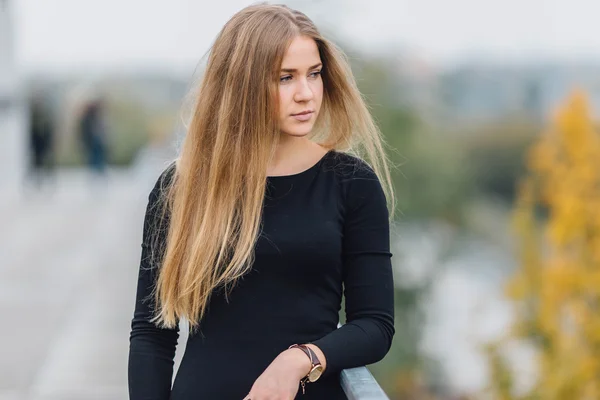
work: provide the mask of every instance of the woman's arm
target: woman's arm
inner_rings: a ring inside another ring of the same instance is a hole
[[[144,222],[141,260],[139,270],[135,308],[134,314],[131,325],[128,371],[129,395],[131,400],[168,400],[170,395],[175,351],[179,334],[178,328],[172,329],[160,329],[150,321],[153,315],[154,304],[153,291],[158,273],[156,265],[152,265],[152,236],[159,227],[159,219],[161,210],[159,203],[161,187],[165,186],[164,177],[170,173],[168,169],[161,177],[150,194]],[[163,238],[166,233],[166,229],[159,229]]]
[[[371,364],[381,360],[389,351],[394,333],[394,290],[390,248],[389,225],[389,217],[384,192],[377,177],[370,167],[362,162],[348,186],[346,202],[346,214],[344,226],[343,251],[344,267],[343,273],[346,317],[347,322],[341,328],[312,343],[321,350],[327,362],[324,376],[339,372],[343,369]]]

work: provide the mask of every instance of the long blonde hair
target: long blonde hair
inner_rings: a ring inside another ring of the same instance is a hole
[[[181,317],[187,319],[192,329],[197,328],[206,311],[211,294],[218,288],[224,288],[226,294],[252,266],[254,259],[254,248],[259,232],[269,163],[278,143],[278,97],[279,71],[286,49],[294,38],[300,35],[314,39],[318,47],[323,65],[324,96],[320,113],[311,137],[327,148],[357,154],[368,161],[382,183],[392,212],[394,207],[394,198],[381,136],[358,90],[345,56],[336,46],[322,37],[311,20],[302,13],[281,5],[258,4],[243,8],[228,21],[213,44],[184,141],[173,178],[164,195],[163,203],[169,219],[168,231],[155,292],[156,307],[154,321],[164,327],[175,327]]]

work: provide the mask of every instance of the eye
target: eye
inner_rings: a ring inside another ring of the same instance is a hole
[[[316,78],[320,75],[322,71],[320,69],[319,71],[315,71],[310,74],[310,77],[315,78]]]
[[[292,79],[292,76],[291,75],[288,75],[280,77],[280,82],[286,82]]]

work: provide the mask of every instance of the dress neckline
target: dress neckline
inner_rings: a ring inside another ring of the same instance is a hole
[[[297,173],[285,175],[267,176],[267,179],[272,181],[275,180],[281,180],[297,178],[306,175],[320,167],[320,166],[329,155],[335,151],[333,150],[328,150],[316,163],[307,169]]]

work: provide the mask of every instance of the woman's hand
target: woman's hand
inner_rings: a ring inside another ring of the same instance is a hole
[[[256,380],[249,393],[243,400],[293,400],[298,392],[300,380],[306,376],[311,368],[310,360],[300,349],[288,349],[279,355]]]

